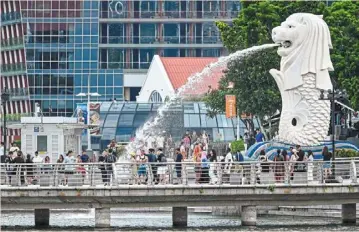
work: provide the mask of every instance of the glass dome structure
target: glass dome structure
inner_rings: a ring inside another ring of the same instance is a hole
[[[187,130],[191,132],[196,131],[198,135],[201,132],[206,131],[210,136],[210,141],[220,141],[229,142],[236,139],[237,118],[230,119],[226,118],[225,114],[219,114],[212,118],[207,116],[207,108],[204,102],[184,102],[172,106],[164,115],[164,119],[159,128],[154,128],[154,134],[161,133],[167,136],[171,135],[174,141],[179,141]],[[102,102],[99,107],[100,125],[100,132],[98,136],[93,136],[91,140],[93,149],[104,149],[113,138],[118,142],[129,142],[131,138],[135,136],[136,130],[142,127],[146,121],[154,118],[157,114],[157,110],[161,105],[161,103],[145,103],[123,102]],[[243,135],[246,126],[240,120],[240,134]],[[256,127],[258,123],[254,123]]]

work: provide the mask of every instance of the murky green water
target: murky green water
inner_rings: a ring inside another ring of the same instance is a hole
[[[113,212],[111,218],[111,229],[94,229],[94,211],[85,211],[80,213],[62,212],[51,213],[50,220],[51,228],[41,230],[34,228],[34,215],[30,212],[18,213],[2,212],[1,219],[2,231],[27,231],[31,232],[40,231],[259,231],[263,232],[302,231],[324,232],[331,231],[359,231],[359,225],[353,226],[342,226],[340,218],[325,218],[276,216],[258,216],[257,227],[245,227],[241,226],[240,218],[224,216],[213,216],[209,214],[191,213],[189,216],[188,227],[184,229],[172,228],[172,216],[170,212]]]

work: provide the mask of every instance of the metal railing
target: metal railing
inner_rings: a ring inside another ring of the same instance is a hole
[[[12,38],[4,40],[1,41],[1,51],[5,51],[9,50],[18,49],[24,48],[24,44],[23,37],[15,37],[17,38]]]
[[[21,22],[21,16],[20,12],[11,12],[7,13],[2,13],[1,16],[1,22],[2,26],[8,25],[9,24]]]
[[[1,67],[1,72],[2,76],[5,76],[18,75],[26,72],[26,64],[24,63],[15,63],[11,64],[2,64]]]
[[[276,186],[287,185],[294,186],[311,185],[320,186],[332,183],[339,183],[343,185],[351,186],[358,183],[359,161],[351,160],[346,161],[324,162],[325,161],[303,162],[207,162],[198,163],[192,162],[142,163],[139,161],[115,163],[46,163],[34,164],[36,163],[1,164],[1,184],[17,187],[21,186],[25,187],[31,185],[60,187],[69,186],[95,186],[149,185],[211,185],[266,186],[269,188]]]

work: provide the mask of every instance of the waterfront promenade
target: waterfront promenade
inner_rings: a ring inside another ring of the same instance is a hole
[[[284,171],[280,176],[275,171],[275,166],[279,163],[268,163],[269,169],[261,163],[232,163],[230,172],[226,173],[222,166],[227,164],[220,164],[215,176],[209,174],[207,178],[217,178],[215,183],[211,183],[210,179],[206,182],[196,183],[196,163],[182,163],[180,181],[177,176],[178,164],[174,163],[166,163],[167,171],[165,175],[165,182],[156,185],[156,177],[153,173],[154,164],[147,164],[147,171],[148,177],[141,183],[135,183],[138,176],[133,173],[135,165],[131,163],[117,163],[112,165],[113,175],[111,174],[108,185],[104,185],[101,170],[103,163],[88,164],[84,165],[86,172],[69,174],[62,173],[61,165],[53,164],[51,171],[44,171],[44,165],[34,168],[34,175],[39,175],[38,183],[27,185],[21,183],[21,174],[16,170],[15,180],[8,184],[2,183],[1,190],[1,199],[2,209],[35,209],[35,225],[49,225],[49,209],[60,208],[95,208],[95,222],[97,227],[110,227],[110,208],[131,207],[151,207],[166,206],[173,207],[173,224],[177,226],[186,226],[188,217],[187,206],[242,206],[241,225],[256,225],[256,206],[277,206],[342,205],[342,218],[344,223],[356,223],[356,205],[359,201],[359,184],[357,178],[358,161],[332,161],[330,170],[324,170],[324,164],[320,161],[309,163],[303,163],[307,167],[304,172],[294,171],[292,177],[291,172],[292,163],[284,162]],[[2,166],[2,174],[6,172],[7,167]],[[61,182],[63,178],[67,178],[67,184]],[[293,166],[299,166],[297,161]]]

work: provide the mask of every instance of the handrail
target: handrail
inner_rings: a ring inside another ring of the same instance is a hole
[[[68,186],[107,186],[136,185],[140,184],[149,185],[171,185],[176,184],[189,185],[198,184],[252,186],[269,185],[316,185],[320,186],[330,183],[338,183],[349,186],[355,184],[359,184],[357,176],[359,165],[359,161],[355,160],[298,162],[257,162],[253,161],[249,162],[195,162],[191,161],[175,162],[156,162],[148,163],[139,161],[124,161],[116,163],[105,163],[101,162],[91,163],[11,163],[1,164],[0,169],[2,176],[6,177],[2,184],[19,187],[24,187],[28,185],[53,186],[51,187]]]

